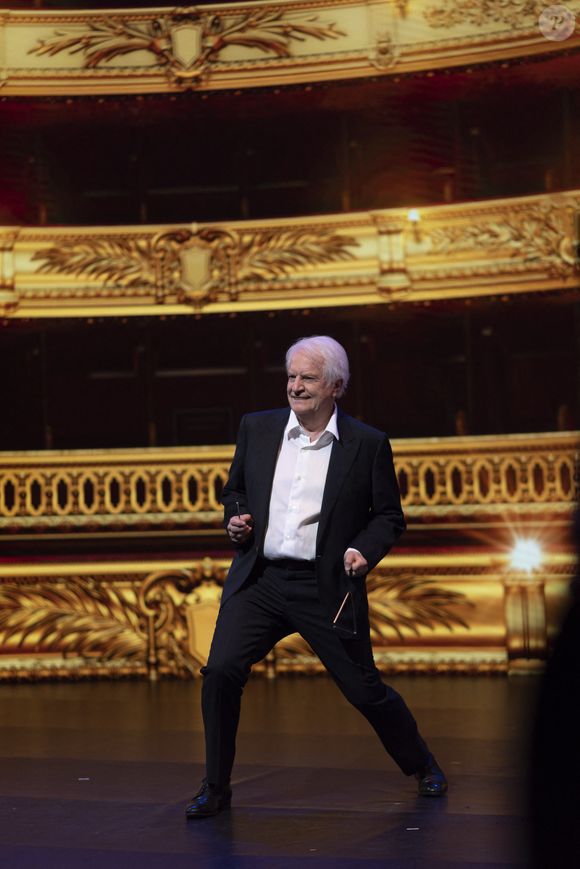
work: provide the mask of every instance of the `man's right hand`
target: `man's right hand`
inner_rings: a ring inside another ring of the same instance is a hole
[[[253,520],[251,514],[241,514],[240,516],[236,515],[232,516],[228,524],[226,529],[231,541],[237,545],[243,545],[250,536],[253,530]]]

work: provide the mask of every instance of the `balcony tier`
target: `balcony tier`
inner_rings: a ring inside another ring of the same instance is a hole
[[[64,12],[0,11],[0,83],[6,96],[174,93],[189,89],[211,90],[268,87],[366,77],[391,76],[542,56],[580,48],[580,36],[574,26],[574,14],[580,12],[580,0],[568,0],[566,16],[551,14],[544,1],[506,3],[501,0],[388,0],[361,2],[347,0],[291,2],[205,5],[189,8]]]
[[[214,313],[401,302],[423,302],[528,293],[578,290],[577,243],[580,190],[563,193],[407,210],[397,209],[310,218],[235,222],[227,224],[183,224],[168,226],[81,228],[31,228],[7,227],[0,229],[0,310],[5,317],[74,317]]]

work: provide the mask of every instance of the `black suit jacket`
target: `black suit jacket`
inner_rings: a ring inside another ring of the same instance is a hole
[[[369,621],[364,577],[347,578],[342,557],[349,546],[359,550],[369,563],[369,572],[390,549],[405,528],[390,444],[385,434],[346,415],[339,410],[337,418],[339,437],[333,444],[323,496],[316,546],[315,566],[321,600],[333,622],[349,591],[353,602],[344,606],[335,626],[340,633],[350,636]],[[270,496],[279,449],[289,415],[289,408],[245,415],[242,419],[229,478],[222,494],[225,526],[237,511],[236,500],[241,512],[251,514],[254,521],[253,533],[243,546],[238,547],[224,586],[222,605],[240,588],[250,575],[262,550],[268,521]]]

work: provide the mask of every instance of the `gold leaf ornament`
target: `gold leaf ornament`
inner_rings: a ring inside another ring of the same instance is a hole
[[[271,280],[286,276],[297,269],[316,264],[354,259],[354,254],[349,248],[357,246],[358,242],[352,237],[322,232],[312,232],[301,230],[270,230],[241,236],[237,257],[237,266],[236,275],[238,281],[250,281]]]
[[[212,53],[217,53],[228,45],[240,45],[259,50],[265,53],[272,53],[281,58],[291,56],[290,41],[304,41],[309,37],[319,40],[335,39],[346,34],[333,23],[320,24],[315,14],[301,20],[283,9],[274,10],[268,9],[247,14],[234,21],[217,36],[212,48]]]
[[[299,269],[321,263],[354,259],[352,248],[359,244],[354,238],[320,230],[316,232],[295,229],[258,231],[243,233],[208,227],[197,230],[182,228],[163,231],[148,239],[121,238],[76,240],[38,251],[32,259],[42,263],[38,269],[38,273],[57,273],[103,281],[104,287],[152,289],[157,303],[162,303],[170,296],[175,295],[179,303],[187,303],[199,308],[225,293],[232,299],[236,298],[240,287],[244,282],[275,280],[286,276]]]
[[[85,241],[73,240],[54,247],[37,251],[31,260],[43,262],[38,269],[38,273],[57,273],[65,275],[82,276],[125,287],[154,287],[156,283],[152,245],[149,240],[127,238],[103,239],[90,238]]]
[[[563,205],[555,200],[524,207],[511,213],[505,219],[477,224],[441,227],[432,231],[430,235],[430,252],[438,254],[454,254],[478,248],[498,252],[504,249],[509,257],[518,257],[528,262],[541,261],[550,274],[564,276],[573,270],[575,263],[574,240],[574,224],[575,214],[580,202]]]
[[[132,603],[110,588],[104,589],[89,581],[79,579],[63,585],[57,584],[41,590],[29,588],[25,585],[0,585],[0,645],[12,650],[17,649],[29,652],[44,653],[60,652],[64,656],[96,657],[103,660],[144,658],[146,653],[146,641],[141,629],[139,612],[136,603]]]
[[[387,581],[371,575],[366,583],[369,595],[371,635],[376,641],[390,631],[395,633],[399,640],[404,641],[406,631],[419,636],[422,628],[432,631],[441,626],[452,633],[454,626],[469,628],[468,624],[457,611],[457,607],[473,607],[472,602],[468,601],[464,594],[443,588],[437,584],[435,580],[404,575]]]
[[[211,63],[216,61],[223,50],[231,46],[242,46],[281,58],[290,57],[290,42],[313,38],[318,40],[335,39],[345,34],[333,23],[321,24],[316,15],[301,16],[283,9],[268,9],[249,12],[237,17],[182,10],[139,24],[113,19],[88,20],[84,26],[66,32],[56,31],[54,36],[39,41],[28,53],[53,57],[62,52],[85,55],[84,68],[91,69],[102,66],[118,57],[138,52],[146,52],[153,56],[154,63],[165,67],[174,83],[186,86],[194,86]]]
[[[506,24],[515,28],[520,27],[529,27],[532,20],[536,20],[547,4],[544,0],[444,0],[437,4],[427,7],[423,13],[426,20],[432,28],[452,27],[463,24],[469,24],[482,27],[486,24]]]
[[[83,29],[72,29],[65,33],[56,30],[53,37],[41,41],[29,51],[32,54],[54,56],[65,51],[72,55],[81,53],[85,55],[85,68],[92,69],[117,57],[139,51],[148,51],[154,53],[160,62],[168,63],[167,52],[169,45],[157,20],[149,22],[140,27],[124,21],[102,19],[95,21],[88,21]]]

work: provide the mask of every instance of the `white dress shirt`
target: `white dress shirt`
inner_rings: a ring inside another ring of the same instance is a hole
[[[268,559],[290,558],[310,561],[315,559],[317,534],[323,496],[333,443],[339,438],[337,423],[337,410],[335,405],[333,413],[325,429],[316,440],[311,442],[309,434],[301,427],[292,409],[284,433],[275,471],[270,501],[268,526],[264,542],[264,557]],[[346,551],[360,554],[358,550],[349,547]]]
[[[264,542],[264,556],[269,559],[291,558],[305,560],[314,560],[316,553],[316,541],[323,494],[334,440],[338,438],[336,405],[334,411],[325,429],[315,441],[310,441],[310,436],[300,425],[292,409],[284,433],[275,471],[270,501],[268,526]]]

